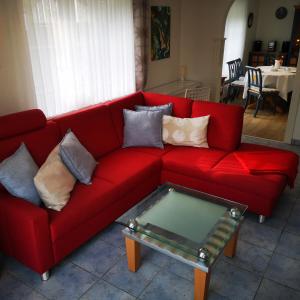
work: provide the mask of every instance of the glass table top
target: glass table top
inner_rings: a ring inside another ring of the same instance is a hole
[[[161,186],[146,198],[115,221],[127,227],[123,232],[138,241],[150,244],[158,250],[164,250],[171,252],[175,255],[183,257],[197,264],[201,261],[201,252],[204,248],[208,255],[202,262],[207,265],[211,265],[237,230],[243,218],[243,215],[247,208],[247,206],[217,197],[193,190],[172,184],[168,183]]]

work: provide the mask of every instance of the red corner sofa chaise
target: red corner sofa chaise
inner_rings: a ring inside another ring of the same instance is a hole
[[[93,176],[92,186],[76,183],[68,205],[60,212],[38,207],[24,200],[13,197],[0,186],[0,251],[15,258],[36,272],[45,275],[47,271],[78,247],[107,226],[127,210],[157,188],[162,183],[167,181],[216,195],[248,205],[249,210],[261,216],[270,216],[279,197],[288,182],[288,176],[279,172],[260,174],[252,174],[239,159],[238,153],[249,153],[253,156],[263,153],[277,153],[276,149],[250,144],[241,143],[241,136],[244,112],[242,107],[201,101],[196,101],[170,96],[139,92],[129,96],[69,113],[47,120],[42,111],[35,109],[0,117],[0,161],[11,155],[24,141],[38,166],[43,163],[51,151],[61,140],[70,127],[81,142],[99,162]],[[173,115],[179,117],[197,117],[207,115],[211,115],[208,130],[208,143],[210,148],[197,148],[166,145],[164,149],[140,147],[136,148],[122,148],[123,136],[123,108],[133,109],[135,105],[159,105],[173,102]],[[288,172],[297,175],[298,156],[293,155],[288,165]]]

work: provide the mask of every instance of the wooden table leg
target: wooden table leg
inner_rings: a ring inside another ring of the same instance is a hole
[[[210,270],[208,273],[204,272],[199,269],[195,268],[194,271],[194,300],[203,300],[207,299],[208,292],[210,279]]]
[[[239,230],[238,229],[234,235],[233,235],[231,239],[227,244],[224,249],[224,255],[228,257],[234,257],[236,252],[237,243]]]
[[[128,268],[130,271],[135,272],[138,270],[140,263],[140,244],[134,240],[127,237],[125,237],[126,251],[127,254]]]

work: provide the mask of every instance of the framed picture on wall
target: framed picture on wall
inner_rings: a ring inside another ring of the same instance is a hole
[[[253,13],[249,13],[248,17],[248,21],[247,22],[248,28],[251,28],[253,25],[254,18],[254,14]]]
[[[152,61],[157,60],[168,58],[170,57],[170,36],[171,14],[171,8],[167,6],[151,6],[151,57]]]

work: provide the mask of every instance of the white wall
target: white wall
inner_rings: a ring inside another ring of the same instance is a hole
[[[151,0],[149,5],[157,6],[155,5],[167,6],[171,6],[171,33],[170,58],[163,59],[155,61],[151,61],[151,41],[148,42],[149,45],[148,50],[148,77],[147,84],[146,88],[154,87],[162,84],[168,82],[178,79],[179,75],[179,63],[180,41],[180,0]],[[149,19],[149,30],[148,35],[150,39],[150,24],[150,16]]]
[[[248,16],[251,11],[254,15],[254,17],[253,26],[249,29],[247,25],[246,36],[245,45],[244,49],[243,60],[244,65],[248,65],[249,53],[251,50],[252,52],[253,43],[256,39],[256,35],[258,20],[258,1],[260,0],[248,0],[247,3],[247,23],[248,21]]]
[[[8,20],[4,12],[3,6],[3,2],[0,2],[0,92],[0,114],[4,114],[14,110],[16,105],[11,101],[11,97],[10,88],[13,84],[13,74],[11,66],[13,62],[11,58],[10,47],[9,33],[6,25]]]
[[[27,59],[28,57],[25,40],[25,32],[21,30],[20,22],[17,18],[17,14],[15,13],[18,9],[16,4],[17,0],[4,0],[0,2],[0,28],[1,32],[0,37],[0,92],[0,115],[31,108],[35,106],[35,97],[32,88],[33,85],[30,66]]]
[[[259,0],[258,11],[258,21],[256,33],[256,40],[263,40],[263,49],[266,50],[268,41],[272,41],[273,40],[277,41],[277,50],[281,51],[281,45],[283,41],[289,41],[291,37],[291,33],[294,16],[294,5],[300,4],[300,0]],[[286,18],[282,19],[277,19],[275,15],[275,11],[282,6],[286,7],[288,10],[288,14]]]
[[[248,28],[248,16],[251,11],[256,16],[257,7],[256,9],[257,0],[236,0],[233,4],[230,9],[226,20],[225,33],[225,44],[222,75],[224,76],[228,76],[228,67],[227,62],[233,60],[237,58],[241,58],[245,65],[247,64],[248,56],[249,49],[255,38],[256,18],[254,18],[253,26],[250,28]]]
[[[25,34],[24,30],[22,28],[22,20],[18,18],[18,8],[17,4],[18,0],[2,0],[0,3],[0,92],[0,115],[2,115],[35,107],[35,97],[33,89],[33,83],[31,69],[29,62],[29,57]]]
[[[299,67],[300,63],[298,63],[298,68],[296,76],[296,80],[297,84],[295,85],[299,88],[296,88],[296,89],[293,96],[296,103],[297,101],[298,105],[298,113],[297,111],[296,121],[293,134],[293,139],[297,140],[299,143],[300,139],[300,87],[299,89],[300,83],[300,72]],[[299,57],[300,59],[300,54]]]
[[[185,0],[181,2],[181,23],[180,56],[180,65],[187,65],[187,78],[201,81],[206,85],[210,85],[213,89],[211,99],[217,99],[216,92],[220,79],[223,53],[224,31],[224,26],[227,12],[233,0],[208,0],[204,1],[194,0]]]
[[[297,115],[296,122],[293,135],[293,139],[297,141],[297,144],[299,144],[300,138],[300,106],[297,107],[299,107]],[[299,95],[298,100],[300,103],[300,97]]]

